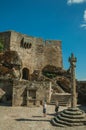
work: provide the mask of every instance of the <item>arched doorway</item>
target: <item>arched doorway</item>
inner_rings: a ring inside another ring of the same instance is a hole
[[[29,69],[27,68],[23,68],[22,73],[22,79],[29,80]]]

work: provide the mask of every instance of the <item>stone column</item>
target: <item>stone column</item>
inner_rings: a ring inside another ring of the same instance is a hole
[[[29,91],[27,87],[27,105],[28,107],[29,105],[29,92],[28,91]]]
[[[70,58],[69,56],[70,67],[71,73],[71,89],[72,93],[71,91],[72,96],[71,107],[74,108],[75,108],[77,104],[77,100],[76,89],[76,82],[75,73],[75,69],[76,65],[75,64],[77,60],[76,57],[75,58],[73,54],[72,53]]]
[[[52,83],[50,81],[49,92],[49,102],[50,104],[51,97],[51,93],[52,87]]]

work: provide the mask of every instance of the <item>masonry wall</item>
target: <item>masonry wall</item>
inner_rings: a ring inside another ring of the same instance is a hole
[[[14,80],[13,83],[13,88],[12,101],[12,106],[21,106],[26,105],[27,92],[26,89],[28,82],[29,81],[22,81]]]
[[[49,103],[50,99],[49,101],[50,96],[49,98],[50,84],[50,82],[35,82],[37,81],[33,82],[22,80],[23,81],[14,80],[13,83],[13,90],[12,101],[12,105],[15,106],[20,106],[27,105],[27,89],[30,90],[36,90],[36,100],[40,102],[41,101],[42,101],[46,98],[47,103]]]
[[[0,33],[0,37],[5,40],[4,41],[5,49],[7,48],[8,49],[13,50],[18,52],[18,54],[20,57],[22,61],[22,68],[28,68],[31,75],[34,71],[35,70],[41,70],[47,65],[52,65],[58,67],[63,67],[62,58],[62,52],[61,41],[53,40],[47,40],[45,41],[41,38],[37,38],[33,37],[18,33],[14,31],[7,31],[9,32]],[[22,44],[22,39],[24,43],[28,43],[32,45],[31,46],[30,48],[24,47],[20,44]]]
[[[4,50],[9,50],[10,48],[10,40],[11,32],[0,32],[0,43],[1,41],[4,45]]]
[[[78,97],[78,103],[81,104],[85,104],[86,106],[86,81],[77,81],[77,85]]]

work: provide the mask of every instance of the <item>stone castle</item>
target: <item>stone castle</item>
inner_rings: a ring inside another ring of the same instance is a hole
[[[31,78],[29,76],[30,75],[36,70],[40,70],[41,71],[45,66],[50,65],[51,65],[62,68],[63,64],[62,66],[62,54],[61,41],[49,40],[44,41],[43,39],[39,38],[32,37],[25,35],[12,31],[7,31],[9,32],[0,33],[0,36],[3,41],[4,45],[4,49],[5,51],[9,50],[13,51],[17,51],[18,54],[22,62],[22,71],[27,70],[29,75],[28,75],[27,79]]]
[[[5,32],[1,32],[0,35],[0,44],[2,47],[0,54],[0,96],[0,101],[5,103],[9,102],[13,105],[16,106],[25,105],[29,106],[34,105],[38,106],[43,103],[44,99],[45,100],[49,103],[53,103],[57,99],[62,103],[60,104],[68,104],[70,101],[71,96],[70,91],[71,91],[70,84],[70,69],[66,70],[63,69],[62,48],[61,41],[55,40],[45,40],[45,41],[41,38],[37,38],[29,36],[13,31],[9,31]],[[60,101],[64,96],[64,101]]]

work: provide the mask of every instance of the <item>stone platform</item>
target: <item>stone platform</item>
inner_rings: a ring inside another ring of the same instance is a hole
[[[69,108],[64,110],[52,119],[51,120],[52,125],[57,126],[63,127],[68,126],[79,126],[86,125],[86,121],[85,112],[81,110],[78,108]]]

